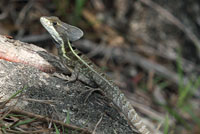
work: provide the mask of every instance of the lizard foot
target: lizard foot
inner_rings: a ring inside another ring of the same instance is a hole
[[[93,89],[89,87],[89,89],[85,91],[83,91],[82,93],[80,93],[80,95],[83,95],[83,94],[88,93],[85,99],[84,99],[84,103],[86,103],[86,102],[90,96],[92,95],[92,93],[97,91],[97,92],[100,92],[100,94],[104,95],[103,91],[100,88]],[[89,93],[88,92],[89,92]]]
[[[73,72],[70,78],[67,82],[67,85],[69,83],[73,83],[77,81],[78,79],[78,73],[75,73]]]
[[[78,81],[78,77],[74,76],[69,77],[64,75],[65,74],[54,73],[53,76],[59,78],[59,79],[63,79],[63,80],[67,81],[67,85],[69,83],[74,83],[77,79]]]

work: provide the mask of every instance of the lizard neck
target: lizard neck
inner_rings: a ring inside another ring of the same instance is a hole
[[[57,51],[58,49],[58,54],[60,58],[64,65],[66,65],[71,68],[73,69],[75,66],[76,65],[72,62],[76,59],[75,58],[71,53],[69,47],[65,47],[68,46],[65,44],[67,43],[63,41],[57,48],[58,48]]]
[[[70,42],[63,40],[63,43],[59,45],[58,50],[58,54],[60,58],[64,63],[65,64],[71,68],[75,68],[75,67],[77,63],[78,60],[79,62],[79,59],[82,54],[81,53],[78,49],[74,48],[72,48],[71,44],[67,44],[69,43],[70,43]],[[78,57],[74,55],[74,51],[78,56]]]
[[[88,74],[91,74],[88,72],[92,72],[91,78],[92,77],[96,76],[102,80],[100,81],[102,81],[111,87],[113,87],[113,84],[110,80],[109,82],[109,78],[107,78],[105,74],[100,71],[97,66],[92,63],[86,56],[82,55],[83,54],[79,52],[81,51],[76,50],[78,51],[73,50],[72,46],[71,45],[69,39],[67,43],[69,50],[70,48],[71,55],[72,53],[73,58],[76,58],[76,62],[77,60],[76,64],[80,64],[80,67],[86,68]],[[83,70],[82,68],[81,70]]]

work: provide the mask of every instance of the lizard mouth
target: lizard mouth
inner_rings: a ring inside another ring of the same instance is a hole
[[[40,21],[42,25],[46,28],[47,26],[46,25],[50,26],[50,23],[48,19],[44,16],[42,17],[40,17]]]
[[[50,34],[53,38],[55,40],[56,44],[61,44],[63,41],[59,34],[54,27],[52,23],[48,18],[49,17],[44,16],[42,17],[40,17],[40,21],[43,26]]]

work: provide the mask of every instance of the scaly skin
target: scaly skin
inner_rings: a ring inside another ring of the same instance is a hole
[[[137,130],[142,134],[151,134],[150,132],[144,124],[130,103],[126,98],[122,92],[120,90],[117,85],[112,82],[107,76],[107,75],[100,70],[96,65],[89,60],[89,58],[84,55],[77,50],[74,50],[71,45],[69,41],[73,41],[77,40],[83,36],[83,32],[80,29],[73,26],[67,24],[61,21],[56,17],[41,17],[40,20],[42,24],[55,40],[57,45],[60,57],[62,60],[66,65],[74,70],[74,72],[77,72],[82,75],[89,79],[95,83],[102,89],[106,96],[112,100],[113,102],[122,112],[128,119]]]

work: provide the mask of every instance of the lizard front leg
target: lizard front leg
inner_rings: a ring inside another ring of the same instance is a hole
[[[71,77],[72,79],[72,81],[74,81],[78,80],[86,85],[86,87],[90,88],[89,89],[81,92],[80,95],[83,95],[87,93],[86,98],[85,96],[84,103],[85,103],[92,94],[92,93],[97,91],[98,92],[102,95],[105,96],[105,94],[103,92],[94,81],[90,78],[84,75],[85,74],[81,72],[80,67],[75,67]]]
[[[71,81],[75,81],[78,80],[83,83],[90,87],[95,88],[97,87],[97,84],[89,78],[84,75],[79,68],[80,67],[75,66],[75,67],[72,73],[71,78],[72,78]]]

